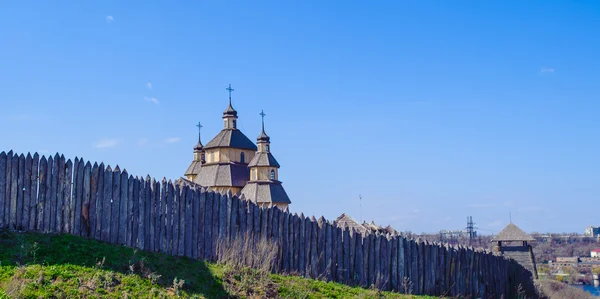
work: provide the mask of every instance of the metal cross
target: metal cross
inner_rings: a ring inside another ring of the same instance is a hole
[[[201,128],[203,127],[199,121],[198,124],[196,126],[198,127],[199,131],[199,143],[201,139]]]
[[[234,90],[231,86],[231,84],[229,84],[228,88],[225,89],[229,92],[229,98],[231,98],[231,94]]]
[[[261,115],[262,119],[262,126],[264,132],[264,117],[266,114],[265,115],[264,110],[261,110],[261,113],[258,115]]]

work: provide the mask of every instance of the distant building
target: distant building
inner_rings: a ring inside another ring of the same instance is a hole
[[[530,271],[534,279],[538,278],[537,270],[534,256],[532,248],[528,243],[536,240],[527,234],[522,230],[512,223],[510,223],[498,234],[490,241],[498,243],[493,250],[495,254],[514,259],[517,262]]]
[[[387,227],[382,227],[378,225],[373,222],[369,223],[364,222],[360,224],[351,217],[344,213],[336,219],[337,226],[343,228],[347,227],[351,230],[358,232],[362,235],[366,235],[370,233],[378,233],[394,235],[399,235],[400,233],[388,225]]]
[[[600,258],[600,248],[598,248],[591,250],[590,255],[593,259],[594,257],[596,258]]]
[[[588,226],[585,230],[584,236],[596,237],[600,236],[600,226]]]

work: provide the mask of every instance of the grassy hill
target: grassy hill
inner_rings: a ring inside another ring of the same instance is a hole
[[[335,283],[326,283],[321,281],[291,276],[273,275],[250,269],[233,270],[229,265],[209,263],[186,258],[142,251],[120,246],[116,246],[69,235],[49,235],[29,233],[15,233],[7,231],[0,231],[0,298],[179,298],[392,298],[429,298],[425,296],[412,296],[350,287]]]

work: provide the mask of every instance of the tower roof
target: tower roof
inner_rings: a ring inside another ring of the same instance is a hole
[[[224,147],[228,147],[242,149],[246,149],[256,151],[258,147],[239,130],[237,129],[224,129],[211,140],[204,148],[205,149]]]
[[[268,166],[275,167],[279,168],[280,166],[276,159],[274,157],[270,152],[257,152],[256,154],[249,163],[247,167],[264,166]]]
[[[535,239],[527,234],[513,223],[509,223],[502,231],[491,240],[493,242],[497,242],[502,241],[500,242],[521,241],[535,241]]]
[[[247,166],[242,164],[218,164],[208,165],[204,164],[200,169],[198,175],[194,178],[194,182],[202,186],[219,186],[240,187],[244,187],[249,178],[249,172]]]
[[[280,182],[248,182],[241,191],[241,193],[246,199],[254,202],[259,204],[262,203],[286,203],[288,204],[292,203]]]
[[[257,141],[260,142],[268,142],[270,141],[270,137],[265,133],[264,124],[264,116],[266,115],[263,110],[260,114],[262,118],[262,129],[261,134],[257,137]]]
[[[232,106],[231,94],[234,90],[231,86],[231,84],[229,84],[229,85],[226,89],[229,93],[229,104],[227,108],[223,113],[223,117],[233,116],[237,117],[237,112]]]

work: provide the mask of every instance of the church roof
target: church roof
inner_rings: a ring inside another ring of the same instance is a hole
[[[535,239],[527,234],[513,223],[510,223],[497,235],[490,241],[497,242],[501,241],[505,242],[514,241],[535,241]]]
[[[231,98],[230,100],[229,105],[225,111],[222,113],[225,115],[237,116],[237,111],[233,108],[231,102]]]
[[[243,164],[214,164],[210,165],[204,164],[197,175],[194,179],[194,182],[202,186],[221,186],[244,187],[246,182],[249,180],[249,171],[247,166]]]
[[[249,163],[248,167],[261,166],[265,166],[280,167],[279,163],[276,160],[270,152],[257,152],[255,156],[253,158]]]
[[[343,213],[336,220],[337,226],[343,228],[349,227],[351,229],[355,230],[360,233],[363,234],[367,232],[367,228],[366,228],[362,225],[361,225],[357,222],[351,217]]]
[[[285,203],[289,204],[292,203],[280,182],[276,181],[265,181],[263,182],[248,182],[245,186],[241,191],[241,193],[246,199],[254,202],[258,204],[263,203]]]
[[[195,161],[195,160],[191,162],[191,163],[187,170],[186,169],[185,175],[195,175],[199,173],[202,166],[202,163],[199,161]]]
[[[222,147],[229,147],[241,149],[246,149],[256,151],[258,147],[239,130],[237,129],[224,129],[211,140],[204,148],[205,149],[215,148]]]

